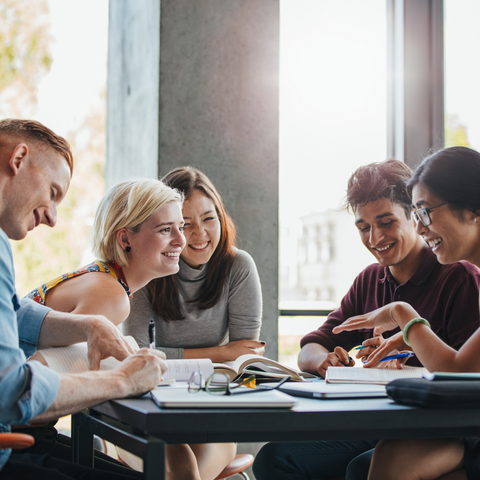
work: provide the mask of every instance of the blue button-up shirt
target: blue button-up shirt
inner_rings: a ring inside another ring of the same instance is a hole
[[[10,244],[5,233],[0,228],[0,432],[10,431],[11,424],[25,424],[38,415],[46,411],[55,398],[59,387],[59,379],[58,374],[36,361],[26,363],[26,356],[30,356],[35,353],[41,326],[45,316],[50,309],[28,299],[19,301],[15,291],[15,284],[13,262]],[[10,456],[10,450],[0,450],[0,471]]]

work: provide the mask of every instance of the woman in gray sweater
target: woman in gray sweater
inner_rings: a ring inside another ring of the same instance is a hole
[[[178,274],[153,281],[135,294],[131,302],[131,313],[123,325],[124,334],[133,336],[141,347],[149,345],[148,326],[150,318],[155,319],[156,347],[166,353],[167,358],[209,358],[214,362],[232,361],[244,354],[256,354],[263,355],[265,342],[258,340],[261,325],[262,309],[261,285],[254,261],[247,252],[235,248],[235,226],[225,210],[221,197],[206,175],[192,167],[181,167],[173,170],[162,179],[165,184],[184,193],[183,215],[185,223],[184,230],[186,245],[181,254]],[[202,479],[216,477],[215,467],[231,454],[232,444],[189,445],[197,459]]]
[[[209,358],[215,362],[234,361],[238,356],[249,353],[263,354],[265,343],[258,340],[261,325],[262,305],[261,287],[255,264],[251,256],[246,252],[235,248],[235,228],[224,207],[220,196],[206,175],[191,167],[179,167],[167,174],[162,180],[166,185],[184,192],[183,216],[185,221],[186,246],[181,254],[179,274],[154,280],[135,295],[131,302],[131,312],[123,327],[124,334],[132,335],[141,347],[149,345],[148,326],[150,318],[154,318],[156,327],[156,346],[165,352],[168,358]]]

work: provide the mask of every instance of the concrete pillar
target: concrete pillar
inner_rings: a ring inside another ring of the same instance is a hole
[[[117,182],[130,177],[156,177],[158,173],[159,71],[160,39],[160,0],[115,0],[110,2],[109,9],[108,75],[107,84],[107,109],[106,142],[107,159],[105,170],[106,188],[110,187]]]
[[[261,338],[267,341],[267,357],[278,358],[278,83],[279,59],[279,0],[145,0],[115,0],[110,2],[107,114],[107,156],[106,179],[108,186],[125,177],[163,175],[176,166],[191,165],[201,169],[210,177],[224,199],[227,208],[238,228],[239,247],[248,251],[256,261],[262,283],[264,306]]]
[[[239,247],[248,251],[256,261],[262,283],[264,307],[261,339],[267,341],[266,357],[278,359],[278,84],[279,62],[279,0],[115,0],[110,2],[107,105],[107,162],[105,174],[107,187],[127,177],[163,175],[176,166],[191,165],[201,169],[210,177],[224,199],[227,208],[238,228]],[[240,444],[239,452],[256,452],[260,444]]]

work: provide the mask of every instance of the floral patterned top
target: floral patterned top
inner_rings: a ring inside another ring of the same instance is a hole
[[[102,272],[112,275],[121,284],[129,298],[133,298],[124,275],[122,268],[117,263],[113,262],[107,263],[96,259],[95,261],[72,272],[66,273],[52,280],[33,290],[25,296],[32,299],[38,303],[45,305],[45,300],[47,292],[51,290],[61,283],[77,276],[93,272]]]

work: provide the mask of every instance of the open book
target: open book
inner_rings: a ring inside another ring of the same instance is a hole
[[[214,369],[216,373],[224,373],[228,375],[231,381],[240,374],[253,374],[264,377],[281,378],[290,375],[292,381],[303,381],[307,378],[315,378],[315,376],[309,373],[299,371],[287,366],[281,364],[271,359],[252,354],[247,354],[239,357],[233,362],[225,363],[214,363]]]
[[[60,373],[80,373],[88,371],[87,343],[80,343],[69,346],[44,349],[38,351],[44,358],[50,368]],[[197,370],[201,371],[206,379],[213,373],[213,364],[210,359],[175,359],[166,361],[169,370],[163,376],[165,383],[173,379],[177,381],[188,381],[192,373]],[[100,370],[110,370],[115,368],[121,363],[112,356],[100,362]],[[134,350],[139,350],[138,344],[132,336],[124,337]]]
[[[327,370],[326,377],[326,382],[331,383],[352,383],[375,384],[385,385],[396,379],[403,378],[421,378],[424,374],[428,373],[428,369],[421,367],[416,367],[404,366],[403,369],[383,368],[339,367],[330,366]]]

